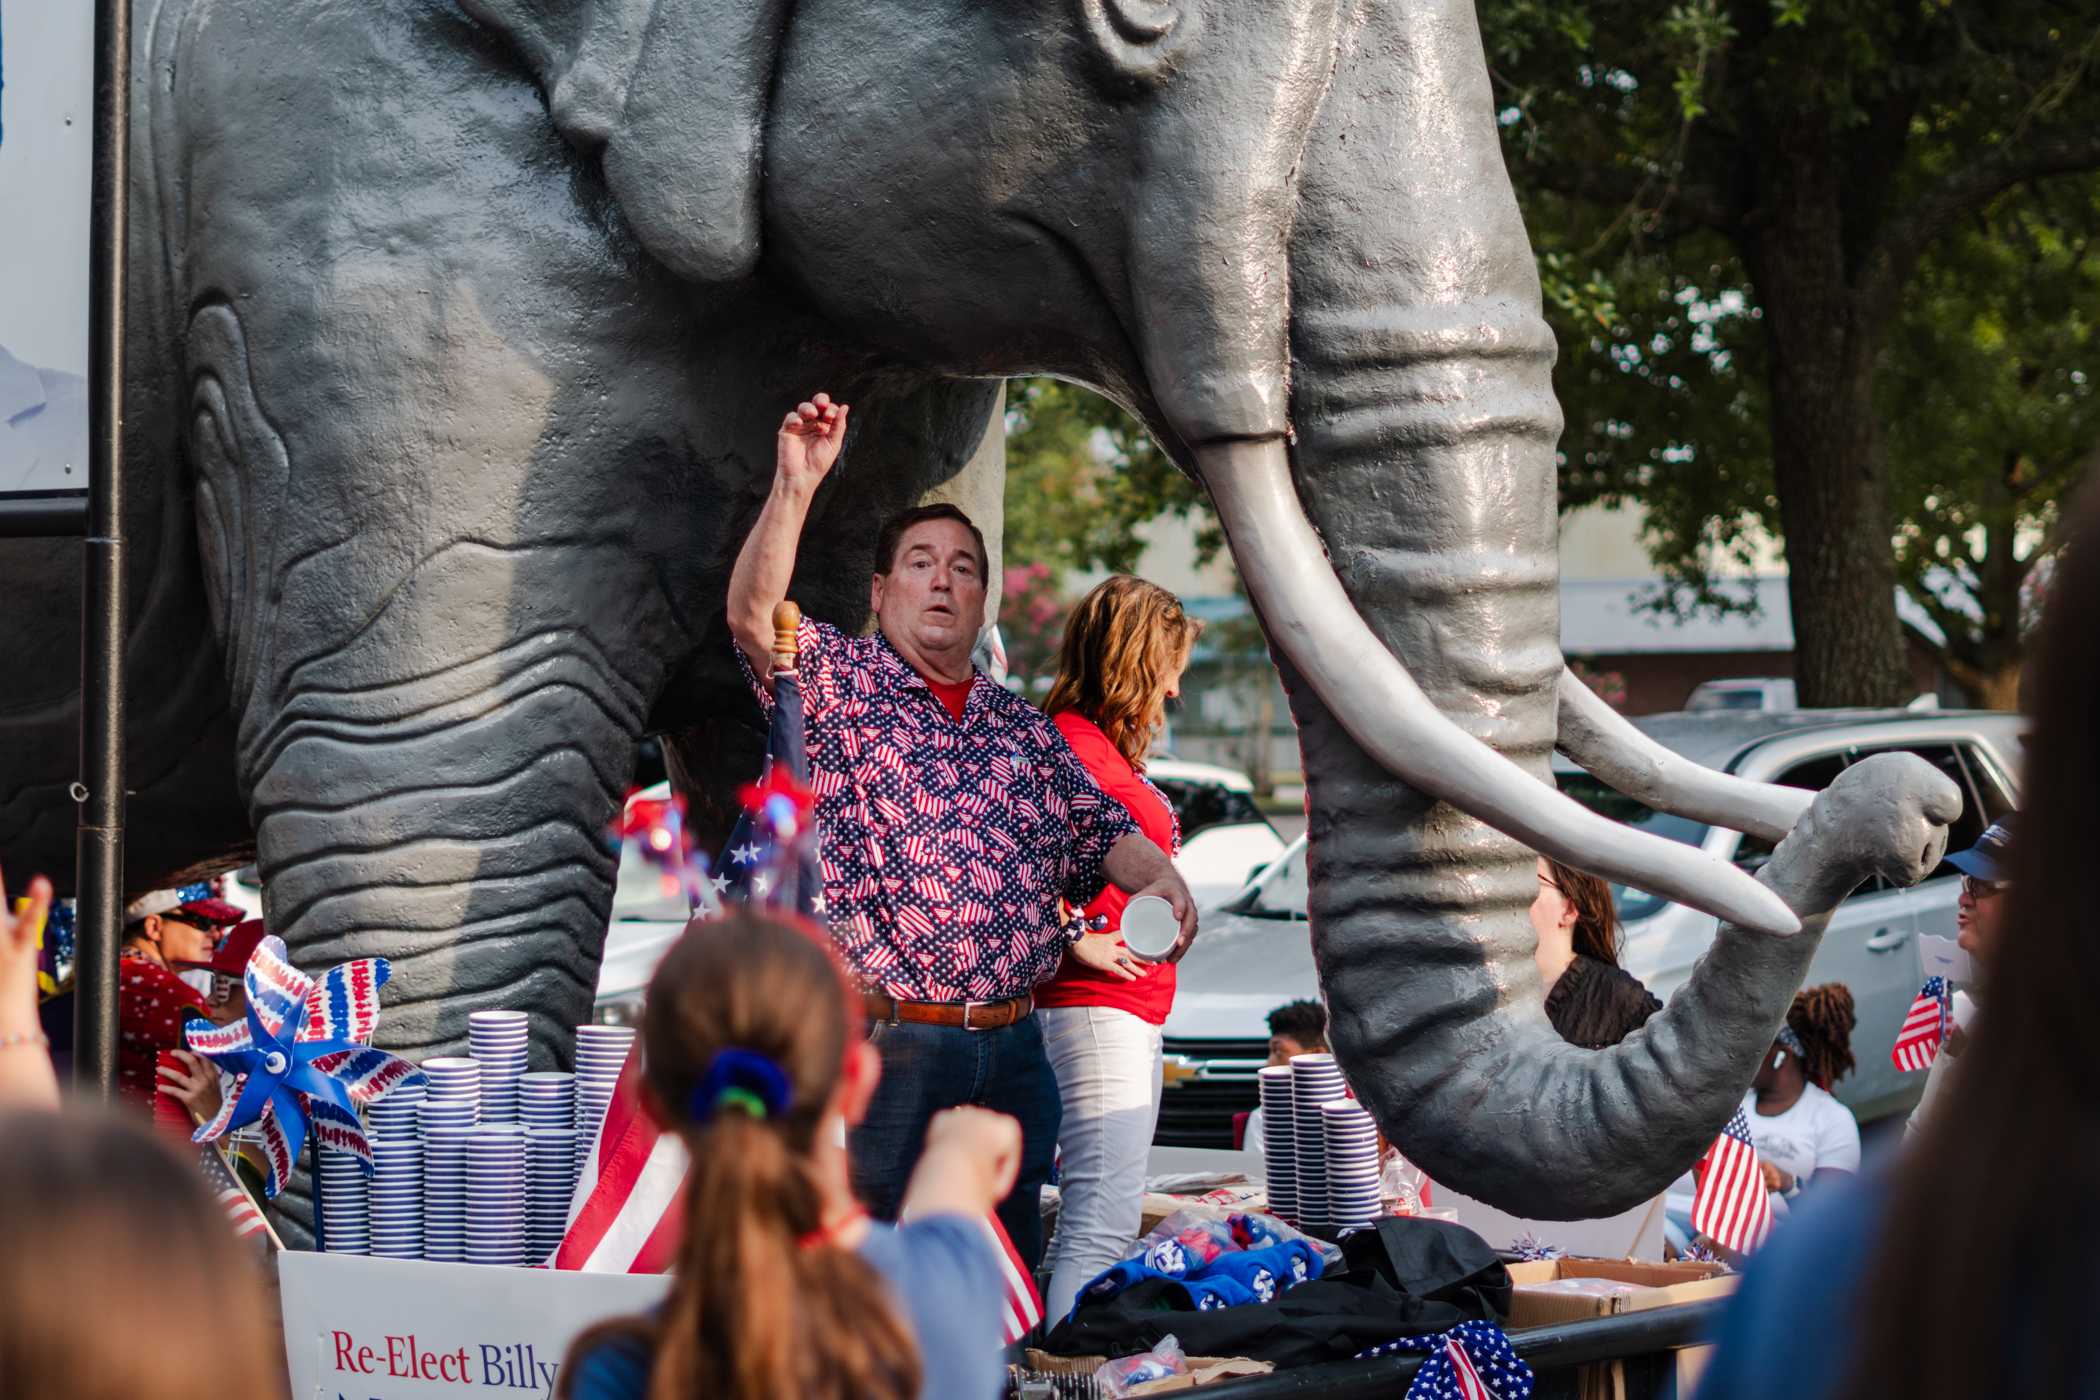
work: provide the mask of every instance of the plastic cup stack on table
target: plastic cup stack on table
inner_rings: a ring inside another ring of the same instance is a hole
[[[567,1073],[537,1072],[525,1074],[520,1082],[520,1121],[526,1132],[528,1235],[529,1253],[536,1262],[547,1259],[560,1243],[579,1168],[574,1100],[575,1078]]]
[[[476,1129],[467,1142],[465,1262],[476,1264],[522,1266],[528,1263],[525,1131],[514,1123],[488,1124]]]
[[[1259,1071],[1258,1079],[1262,1120],[1262,1141],[1258,1145],[1263,1153],[1270,1212],[1287,1221],[1298,1219],[1296,1147],[1291,1068],[1287,1066],[1266,1066]]]
[[[1352,1099],[1324,1104],[1321,1110],[1328,1171],[1329,1221],[1336,1232],[1372,1226],[1380,1210],[1380,1152],[1377,1126],[1368,1111]]]
[[[353,1154],[324,1145],[319,1148],[319,1175],[321,1246],[325,1252],[362,1255],[371,1253],[368,1183],[361,1160]]]
[[[480,1103],[482,1070],[478,1060],[468,1057],[438,1057],[423,1062],[421,1066],[428,1081],[426,1097],[430,1103],[448,1105],[436,1118],[444,1125],[452,1125],[463,1117],[465,1126],[472,1126],[480,1121]],[[426,1112],[423,1119],[427,1126],[431,1121],[432,1115]]]
[[[635,1039],[634,1028],[594,1024],[576,1027],[575,1091],[576,1125],[580,1136],[580,1152],[585,1156],[598,1133],[625,1061]]]
[[[465,1256],[466,1218],[465,1173],[468,1142],[475,1130],[471,1123],[433,1121],[430,1113],[442,1101],[427,1101],[424,1107],[423,1150],[423,1259],[435,1262],[461,1262]]]
[[[1327,1187],[1326,1149],[1322,1121],[1322,1107],[1327,1103],[1347,1099],[1347,1089],[1333,1056],[1321,1052],[1291,1056],[1293,1117],[1296,1142],[1296,1183],[1301,1226],[1309,1231],[1320,1231],[1332,1225]]]
[[[532,1263],[545,1262],[558,1248],[567,1223],[567,1215],[575,1186],[577,1133],[573,1127],[526,1127],[527,1247]]]
[[[370,1140],[376,1169],[370,1183],[371,1254],[396,1259],[420,1259],[424,1257],[423,1224],[423,1143],[417,1135],[406,1134]]]
[[[427,1084],[402,1082],[366,1106],[365,1115],[368,1136],[375,1138],[397,1139],[418,1137],[420,1130],[420,1109],[428,1094]]]
[[[482,1123],[516,1122],[518,1114],[519,1081],[526,1072],[529,1045],[529,1022],[524,1012],[505,1010],[482,1010],[469,1013],[468,1033],[470,1053],[481,1065],[480,1114]]]

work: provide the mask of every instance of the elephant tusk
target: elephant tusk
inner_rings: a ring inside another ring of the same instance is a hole
[[[1690,761],[1657,743],[1615,711],[1573,674],[1564,670],[1559,681],[1558,749],[1614,789],[1654,809],[1729,829],[1750,833],[1776,845],[1809,808],[1815,795],[1808,790],[1750,781]]]
[[[1352,738],[1393,774],[1555,859],[1715,915],[1741,927],[1779,936],[1798,933],[1802,922],[1780,897],[1745,873],[1695,848],[1615,824],[1527,775],[1514,763],[1466,734],[1436,709],[1407,670],[1373,633],[1350,600],[1295,492],[1282,439],[1222,441],[1196,448],[1196,456],[1239,568],[1268,632]]]

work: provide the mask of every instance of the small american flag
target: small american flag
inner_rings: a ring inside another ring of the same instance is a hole
[[[1694,1168],[1696,1185],[1691,1221],[1694,1231],[1738,1255],[1750,1252],[1762,1243],[1772,1222],[1770,1201],[1745,1114],[1739,1106],[1711,1147]]]
[[[1945,977],[1936,975],[1926,981],[1911,1005],[1892,1048],[1891,1058],[1898,1071],[1911,1072],[1929,1069],[1943,1041],[1951,1015],[1951,994]]]
[[[273,1248],[276,1240],[260,1210],[223,1159],[217,1143],[202,1145],[198,1151],[198,1160],[208,1188],[228,1218],[236,1238],[243,1239],[261,1233]]]

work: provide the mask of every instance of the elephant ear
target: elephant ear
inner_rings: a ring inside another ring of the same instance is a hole
[[[788,0],[459,0],[471,17],[507,36],[536,76],[557,129],[577,149],[599,154],[607,183],[642,245],[679,275],[702,282],[730,281],[749,274],[759,255],[761,152],[767,103]]]

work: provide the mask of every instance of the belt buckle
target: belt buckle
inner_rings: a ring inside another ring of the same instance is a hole
[[[996,1004],[990,1002],[976,1001],[974,1002],[965,1002],[963,1008],[963,1028],[967,1031],[981,1031],[991,1027],[983,1027],[973,1024],[972,1016],[975,1010]]]

